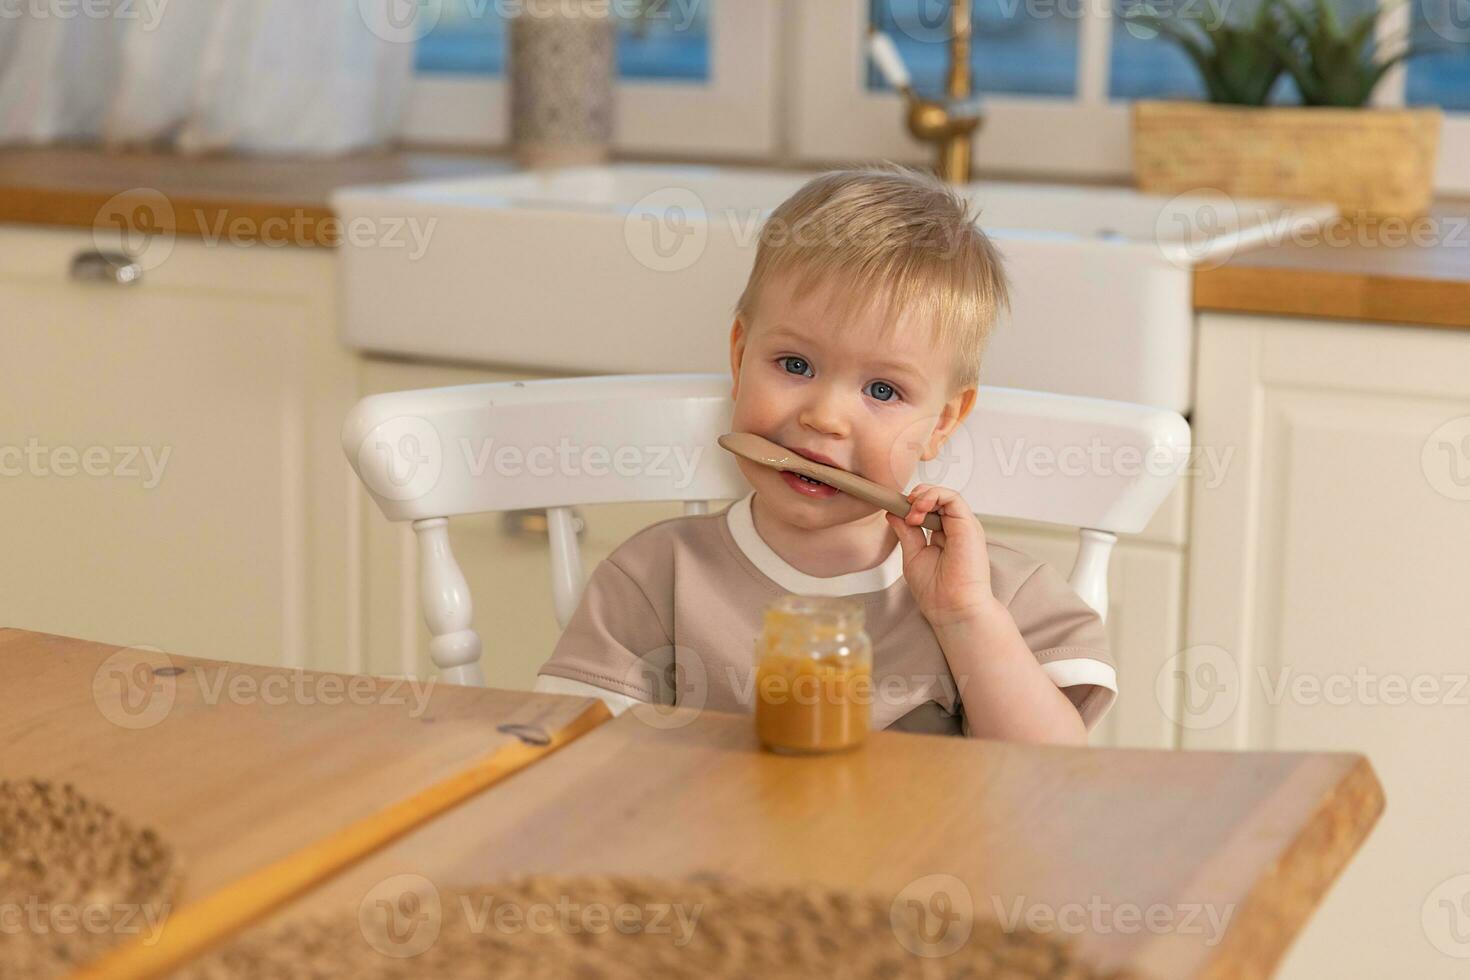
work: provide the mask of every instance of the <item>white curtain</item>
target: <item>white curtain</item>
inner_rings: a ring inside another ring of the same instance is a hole
[[[394,138],[412,77],[415,29],[403,20],[417,9],[411,0],[58,0],[47,3],[0,1],[0,143],[99,141],[107,145],[166,144],[185,152],[229,151],[280,154],[326,155],[375,145]]]

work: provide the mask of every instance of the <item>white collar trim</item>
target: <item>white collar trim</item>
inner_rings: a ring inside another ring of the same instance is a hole
[[[758,535],[754,526],[751,508],[753,491],[729,507],[726,512],[727,525],[737,546],[759,571],[788,592],[804,595],[823,596],[847,596],[883,591],[902,578],[903,564],[901,547],[897,543],[881,564],[875,567],[833,577],[819,577],[806,574],[787,563]]]

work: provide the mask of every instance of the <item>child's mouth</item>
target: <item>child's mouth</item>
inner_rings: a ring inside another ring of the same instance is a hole
[[[808,477],[799,475],[787,470],[781,470],[780,475],[784,482],[795,492],[812,499],[825,499],[835,496],[840,492],[834,487]]]

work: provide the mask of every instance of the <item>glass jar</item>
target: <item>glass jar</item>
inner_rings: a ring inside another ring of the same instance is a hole
[[[863,743],[870,725],[872,694],[872,645],[865,630],[863,605],[851,599],[786,595],[765,609],[763,630],[756,646],[756,688],[755,717],[758,737],[765,749],[793,754],[817,754],[853,748]]]

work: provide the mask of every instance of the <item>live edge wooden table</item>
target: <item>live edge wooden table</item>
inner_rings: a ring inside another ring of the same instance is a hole
[[[1267,976],[1382,812],[1383,792],[1367,760],[1354,754],[1067,749],[878,732],[856,753],[817,758],[786,758],[759,752],[748,716],[647,708],[602,723],[310,889],[266,918],[262,925],[326,909],[356,909],[367,894],[395,875],[419,875],[441,890],[476,887],[522,873],[620,873],[677,877],[706,871],[763,883],[813,881],[894,897],[919,883],[970,903],[976,917],[1038,923],[1066,934],[1081,957],[1104,969],[1126,966],[1155,978]],[[136,820],[157,825],[182,851],[195,890],[216,886],[251,863],[228,852],[263,819],[298,842],[373,804],[396,800],[406,785],[482,753],[507,714],[539,712],[542,725],[573,724],[594,708],[579,700],[441,686],[435,724],[383,732],[357,707],[308,705],[274,726],[234,707],[186,742],[162,736],[142,756],[134,733],[89,721],[91,737],[66,736],[56,716],[96,714],[91,689],[60,679],[115,648],[0,629],[3,711],[0,715],[0,775],[52,775],[78,782]],[[255,835],[251,853],[274,850]]]

